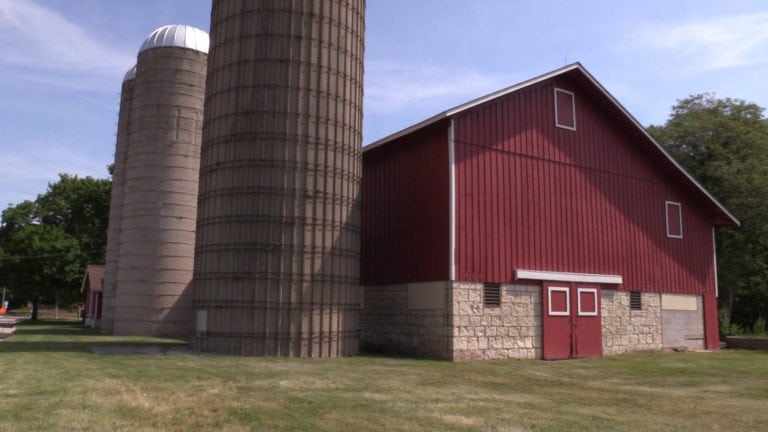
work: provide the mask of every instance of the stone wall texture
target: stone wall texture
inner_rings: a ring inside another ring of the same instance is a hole
[[[510,359],[531,358],[541,358],[542,353],[541,314],[541,288],[537,286],[513,285],[501,285],[501,307],[483,307],[483,284],[458,282],[453,284],[453,360],[458,361]]]
[[[727,336],[726,339],[727,348],[732,349],[744,349],[757,350],[768,351],[768,339],[764,338],[731,336]]]
[[[445,294],[442,306],[432,305],[428,308],[409,308],[409,290],[413,292],[422,288],[426,288],[427,284],[410,284],[364,287],[363,304],[360,329],[362,350],[393,353],[438,359],[451,359],[452,334],[447,311],[451,310],[449,287],[448,282],[440,282]],[[435,283],[430,283],[429,289],[435,290]]]
[[[464,361],[542,358],[542,320],[541,285],[501,285],[501,305],[497,307],[485,307],[483,300],[483,284],[463,282],[439,282],[365,287],[361,328],[362,349],[375,351],[457,361]],[[642,293],[642,310],[630,310],[629,292],[602,290],[601,301],[603,355],[613,355],[636,351],[662,349],[662,322],[661,297],[658,293]],[[427,291],[437,299],[430,304],[422,298]]]
[[[652,350],[660,350],[662,345],[661,301],[659,293],[642,293],[642,310],[630,310],[629,292],[609,290],[601,290],[602,305],[601,309],[602,321],[603,355],[613,355],[635,351]]]

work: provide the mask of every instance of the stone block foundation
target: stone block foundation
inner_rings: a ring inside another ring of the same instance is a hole
[[[483,284],[455,282],[452,287],[453,297],[453,346],[452,359],[456,361],[542,358],[541,345],[542,341],[541,326],[541,287],[522,285],[501,285],[501,305],[497,307],[485,307],[483,300]]]
[[[462,361],[542,358],[542,287],[538,285],[510,284],[500,285],[500,306],[485,306],[483,298],[483,284],[471,282],[441,282],[434,282],[364,287],[360,332],[361,346],[364,350],[417,356],[429,358]],[[636,351],[662,350],[662,334],[672,328],[662,322],[662,295],[657,293],[641,293],[641,310],[630,310],[630,293],[604,288],[601,292],[601,307],[603,355],[613,355]],[[664,319],[672,317],[673,324],[684,327],[680,334],[697,336],[695,324],[674,317],[684,312],[686,320],[693,317],[691,311],[674,311]]]
[[[662,349],[661,310],[660,295],[656,293],[641,293],[641,300],[642,310],[630,310],[630,292],[601,289],[601,302],[603,350],[603,355],[613,355],[635,351],[652,350],[658,350]]]
[[[420,283],[364,287],[360,330],[361,350],[392,353],[437,359],[452,360],[451,347],[451,330],[448,311],[451,310],[449,283],[445,282]]]

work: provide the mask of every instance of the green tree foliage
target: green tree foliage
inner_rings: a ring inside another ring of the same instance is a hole
[[[79,290],[86,264],[100,264],[104,262],[111,182],[105,179],[81,178],[61,173],[58,182],[50,183],[46,192],[38,196],[34,202],[28,200],[3,210],[0,229],[0,286],[5,285],[11,290],[15,299],[32,301],[35,306],[40,302],[68,302],[81,300]]]
[[[81,265],[78,259],[80,251],[78,242],[60,227],[41,224],[30,224],[21,228],[5,246],[6,257],[4,261],[11,269],[7,273],[7,283],[15,292],[20,294],[33,303],[32,319],[37,319],[37,306],[42,301],[60,300],[64,301],[73,300],[77,292],[75,288],[82,277]]]
[[[17,205],[9,207],[2,212],[2,226],[0,226],[0,244],[9,241],[18,233],[20,229],[32,223],[38,222],[36,214],[36,204],[31,201],[27,200]]]
[[[708,190],[741,221],[742,227],[735,229],[718,230],[717,238],[720,305],[731,322],[745,327],[750,326],[760,317],[768,317],[768,123],[763,115],[763,107],[737,99],[717,99],[713,94],[700,94],[678,101],[664,126],[651,126],[648,131]]]
[[[88,177],[82,178],[65,174],[61,174],[58,182],[50,184],[46,193],[38,196],[36,202],[37,210],[36,214],[42,224],[61,227],[68,234],[75,238],[80,245],[85,263],[99,264],[103,263],[108,219],[111,185],[109,180]]]

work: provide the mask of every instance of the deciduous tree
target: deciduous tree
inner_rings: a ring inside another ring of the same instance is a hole
[[[50,184],[46,192],[39,195],[35,201],[26,201],[3,210],[0,226],[0,286],[6,285],[18,300],[31,300],[36,308],[38,302],[66,301],[79,301],[79,288],[86,265],[103,263],[108,219],[111,182],[105,179],[81,178],[61,173],[58,181]]]
[[[721,306],[733,322],[750,327],[758,317],[768,317],[768,123],[763,115],[763,107],[737,99],[719,99],[711,94],[700,94],[678,101],[664,126],[651,126],[648,131],[708,190],[739,219],[742,225],[736,229],[717,230],[718,269]]]
[[[78,242],[59,227],[41,224],[31,224],[21,228],[12,239],[5,244],[5,262],[7,283],[14,291],[33,303],[32,318],[36,320],[39,302],[54,300],[71,300],[74,293],[72,288],[76,286],[81,276],[81,266],[77,258],[80,253]]]

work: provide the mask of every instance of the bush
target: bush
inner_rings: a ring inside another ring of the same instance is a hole
[[[735,336],[744,335],[745,332],[743,328],[737,324],[731,323],[729,313],[724,309],[720,309],[719,313],[720,317],[720,337],[723,338],[727,336]]]
[[[764,317],[758,317],[753,326],[753,332],[755,336],[768,336],[768,332],[766,329],[766,321]]]

